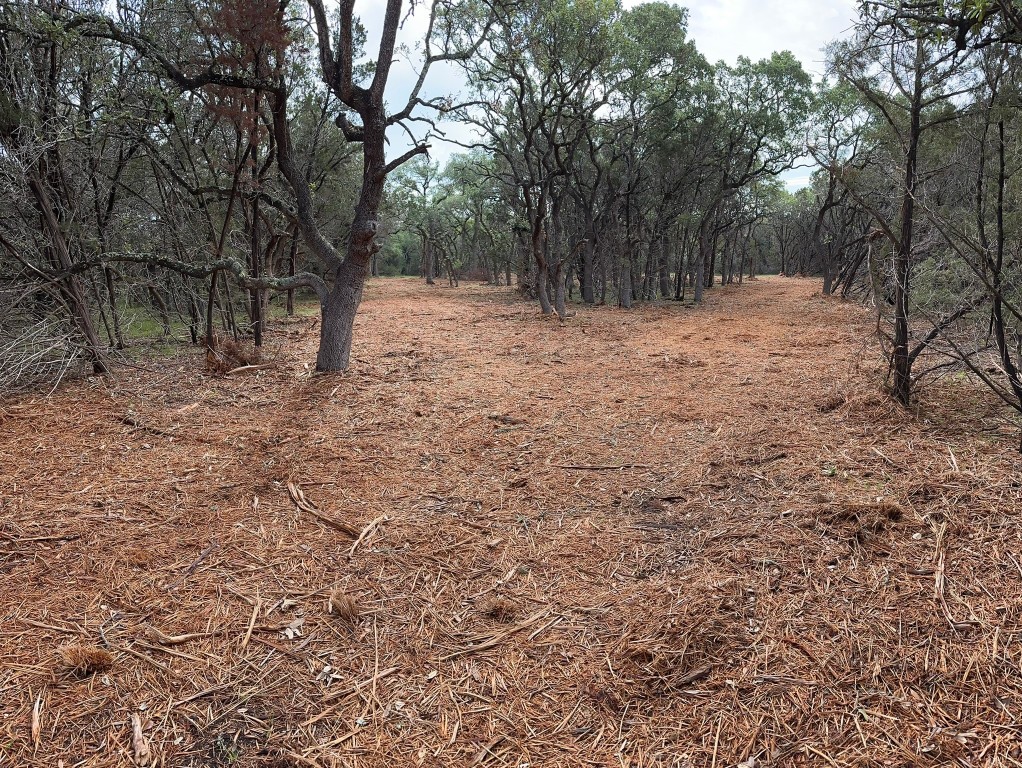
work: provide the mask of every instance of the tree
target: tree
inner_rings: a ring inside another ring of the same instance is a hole
[[[709,167],[707,181],[703,186],[705,212],[699,226],[699,257],[696,263],[695,300],[701,302],[704,287],[712,285],[715,225],[725,201],[742,189],[760,180],[776,177],[792,166],[803,150],[800,139],[811,102],[811,80],[791,52],[782,52],[755,63],[741,56],[734,68],[719,63],[714,81],[715,95],[710,119],[707,124],[712,150],[704,157]]]
[[[410,149],[388,160],[386,149],[388,129],[424,119],[418,114],[424,109],[438,113],[450,108],[446,99],[423,99],[420,95],[430,68],[439,62],[467,59],[477,47],[488,25],[469,26],[478,36],[469,39],[463,17],[471,4],[450,0],[436,0],[428,6],[428,23],[419,75],[399,110],[389,110],[384,96],[395,55],[404,4],[401,0],[386,1],[378,49],[372,61],[361,61],[361,27],[354,13],[354,0],[342,0],[336,25],[332,23],[322,0],[308,0],[316,41],[319,75],[324,85],[346,110],[336,120],[347,141],[361,143],[363,175],[345,245],[339,250],[325,237],[317,224],[315,199],[299,163],[291,132],[289,53],[292,32],[288,19],[288,0],[262,0],[258,4],[236,3],[232,12],[245,18],[245,45],[261,53],[238,56],[228,61],[216,51],[229,50],[240,41],[229,39],[229,25],[200,36],[217,44],[212,52],[179,57],[179,50],[165,50],[160,41],[145,33],[139,22],[143,15],[122,13],[119,19],[99,14],[77,14],[63,20],[67,29],[80,29],[85,35],[108,38],[130,47],[149,59],[182,91],[214,90],[241,98],[265,99],[276,164],[293,198],[293,215],[309,252],[320,262],[324,275],[306,271],[284,278],[256,277],[234,263],[190,269],[191,275],[229,267],[247,287],[285,289],[305,286],[315,291],[320,300],[322,321],[317,370],[344,371],[349,364],[354,320],[378,245],[379,212],[387,175],[413,157],[428,151],[427,141],[413,141]],[[163,266],[183,268],[178,264],[163,258]]]
[[[487,147],[502,158],[507,183],[519,192],[529,230],[529,249],[536,268],[536,291],[543,314],[565,315],[565,283],[568,254],[561,246],[561,231],[551,232],[551,227],[558,227],[567,189],[565,181],[595,113],[606,102],[613,87],[613,76],[605,67],[610,62],[613,23],[620,11],[615,0],[541,2],[496,2],[495,19],[489,38],[474,59],[465,59],[466,70],[476,93],[476,104],[461,111],[461,118],[479,128],[487,138]]]
[[[892,394],[906,407],[911,400],[913,362],[933,338],[928,336],[911,348],[910,303],[919,173],[920,144],[925,132],[956,118],[958,114],[948,103],[972,91],[973,85],[964,73],[964,58],[956,47],[929,39],[909,23],[881,10],[864,11],[857,38],[836,51],[835,66],[840,76],[858,90],[897,140],[902,154],[899,202],[896,216],[886,215],[876,206],[859,199],[873,214],[878,226],[892,244],[893,320],[889,357],[892,376]],[[964,305],[940,322],[949,323],[967,309]]]

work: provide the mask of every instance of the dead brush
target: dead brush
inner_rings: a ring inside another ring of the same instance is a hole
[[[216,373],[223,374],[240,367],[259,364],[261,360],[261,352],[254,347],[233,339],[220,340],[215,338],[213,345],[208,345],[206,352],[206,369]]]
[[[822,522],[848,538],[863,544],[871,537],[881,533],[891,526],[903,520],[905,513],[901,506],[891,502],[882,501],[874,503],[845,502],[830,507],[820,518]]]
[[[83,678],[99,672],[105,672],[112,667],[114,659],[110,652],[97,646],[76,643],[61,646],[57,650],[57,654],[62,670],[76,677]]]
[[[507,623],[515,619],[518,614],[517,606],[510,600],[502,597],[495,597],[485,601],[480,605],[480,609],[483,615],[489,618],[502,623]]]
[[[328,599],[327,610],[329,614],[347,622],[353,623],[357,621],[361,613],[359,604],[355,598],[341,589],[335,589],[331,593]]]
[[[712,588],[695,592],[682,602],[658,607],[650,606],[648,621],[625,632],[612,652],[614,664],[625,687],[616,692],[623,699],[652,692],[667,694],[688,688],[711,675],[720,667],[735,663],[749,647],[748,617],[739,597],[732,593],[729,585],[721,590]],[[639,695],[634,686],[644,691]]]

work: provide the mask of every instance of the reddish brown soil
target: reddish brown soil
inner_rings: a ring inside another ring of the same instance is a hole
[[[430,289],[412,281],[377,281],[359,318],[355,364],[345,376],[308,376],[316,336],[308,320],[276,327],[277,367],[226,378],[205,374],[197,355],[66,387],[51,397],[8,402],[0,417],[0,766],[559,766],[1018,765],[1022,733],[1022,556],[1019,457],[990,400],[964,382],[930,390],[915,413],[901,412],[880,393],[867,315],[856,306],[818,297],[811,281],[768,279],[713,294],[705,308],[584,309],[564,323],[545,319],[501,288]]]

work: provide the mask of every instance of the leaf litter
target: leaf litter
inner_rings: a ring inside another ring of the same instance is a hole
[[[208,374],[194,353],[0,406],[0,742],[5,763],[29,766],[391,766],[395,765],[562,766],[1018,765],[1021,761],[1022,480],[1002,411],[973,387],[950,379],[926,390],[914,412],[902,412],[880,393],[881,374],[866,346],[871,320],[860,307],[818,296],[811,281],[765,279],[713,292],[705,307],[583,308],[567,322],[546,321],[504,289],[468,285],[456,291],[399,280],[373,282],[358,320],[353,368],[345,376],[309,376],[310,338],[271,367],[230,378]]]

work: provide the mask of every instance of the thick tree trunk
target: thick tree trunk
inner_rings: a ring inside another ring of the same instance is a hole
[[[823,285],[823,294],[828,296],[832,294],[833,290],[833,270],[831,261],[828,257],[824,262]]]
[[[435,285],[435,280],[434,274],[435,272],[434,249],[431,237],[427,236],[424,239],[423,254],[424,252],[424,269],[427,285]]]
[[[365,147],[367,163],[370,167],[363,185],[362,192],[349,236],[346,257],[336,270],[332,288],[321,299],[322,328],[316,368],[320,371],[345,371],[349,365],[355,317],[361,301],[365,282],[369,274],[372,257],[378,249],[375,239],[377,228],[376,218],[383,190],[383,150],[382,127],[380,127],[380,137],[376,146],[379,152],[370,152],[370,146]]]
[[[559,261],[553,275],[553,281],[555,294],[554,299],[554,309],[559,318],[564,319],[567,313],[566,304],[566,284],[568,277],[568,271],[564,269],[564,264]]]
[[[546,214],[546,201],[545,194],[541,193],[536,219],[532,226],[531,245],[532,253],[536,268],[536,280],[537,294],[542,313],[546,315],[552,314],[554,310],[549,295],[549,280],[548,265],[545,253],[545,237],[544,221]]]
[[[549,267],[548,267],[554,294],[553,301],[555,313],[562,319],[566,316],[566,280],[570,278],[570,257],[564,237],[561,210],[563,192],[555,197],[551,209],[551,236],[549,240],[550,249],[548,257]]]
[[[544,315],[549,315],[553,313],[553,306],[549,296],[549,277],[547,273],[545,263],[538,271],[536,285],[537,297],[541,306],[541,310]]]
[[[360,266],[350,261],[346,261],[339,270],[330,292],[321,303],[321,336],[316,365],[318,371],[344,371],[349,367],[352,344],[354,321],[361,301],[365,280],[368,275],[368,262]]]

